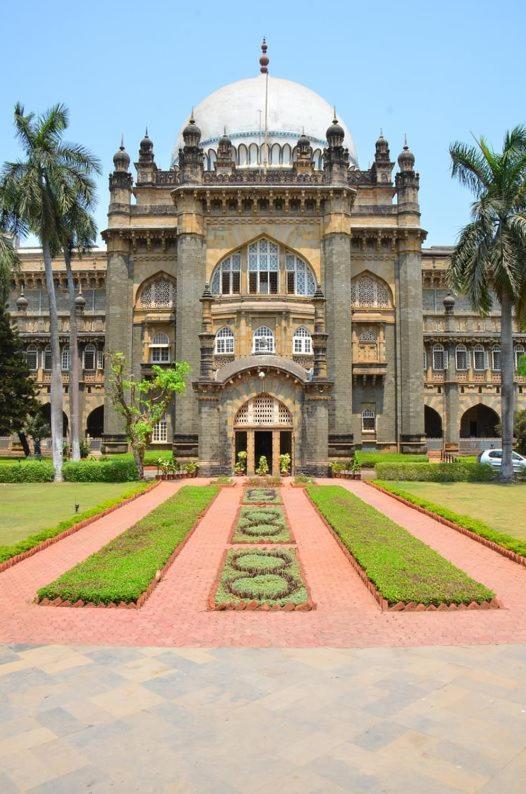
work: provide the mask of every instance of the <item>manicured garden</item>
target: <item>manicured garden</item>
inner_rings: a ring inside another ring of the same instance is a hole
[[[439,605],[480,603],[492,600],[495,594],[483,585],[477,582],[397,524],[341,486],[320,486],[310,485],[306,490],[315,505],[382,597],[389,605],[408,604]]]
[[[115,538],[101,549],[48,585],[38,590],[38,599],[46,603],[60,598],[62,602],[75,603],[79,602],[101,604],[136,604],[155,579],[157,572],[161,570],[184,541],[202,514],[209,506],[219,490],[217,486],[185,486],[133,526]]]
[[[238,519],[233,531],[232,543],[276,543],[291,542],[291,535],[282,509],[279,505],[267,504],[257,504],[253,506],[245,506],[241,508]]]
[[[269,504],[281,502],[281,498],[277,489],[276,488],[256,487],[250,487],[244,490],[242,502],[246,504]]]
[[[386,463],[382,462],[375,464],[377,479],[388,481],[413,481],[446,482],[477,482],[486,483],[493,482],[498,475],[494,468],[487,464],[465,462],[461,459],[451,463],[442,463],[430,464],[420,463],[416,465],[397,463]]]

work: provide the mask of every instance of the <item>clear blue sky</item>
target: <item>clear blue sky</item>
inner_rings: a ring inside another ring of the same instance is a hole
[[[495,147],[500,146],[505,129],[525,121],[526,95],[524,69],[526,5],[522,0],[503,0],[499,3],[476,0],[340,2],[313,5],[295,2],[201,2],[125,1],[18,0],[3,8],[0,95],[0,160],[15,158],[17,149],[13,138],[11,112],[18,99],[30,110],[41,111],[60,100],[70,108],[71,122],[68,138],[83,143],[100,157],[105,171],[100,183],[97,219],[100,229],[106,225],[107,177],[122,131],[133,163],[147,123],[159,166],[167,169],[177,133],[193,105],[225,83],[257,74],[260,39],[268,35],[271,73],[306,84],[336,106],[354,136],[361,168],[369,166],[380,127],[390,142],[393,159],[397,157],[406,131],[421,177],[422,224],[430,232],[426,245],[453,244],[459,228],[468,218],[470,196],[449,177],[448,144],[454,140],[470,140],[471,134],[484,134]]]

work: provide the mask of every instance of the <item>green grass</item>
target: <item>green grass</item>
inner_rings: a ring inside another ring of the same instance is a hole
[[[14,556],[30,549],[42,542],[57,535],[77,523],[93,516],[135,494],[144,491],[150,483],[84,483],[36,483],[0,484],[0,562],[4,562]],[[80,505],[79,512],[75,514],[75,502]]]
[[[443,558],[436,552],[387,517],[340,486],[308,486],[307,492],[327,521],[379,591],[390,605],[409,602],[438,605],[442,603],[465,603],[486,601],[494,597],[494,593]]]
[[[405,454],[396,452],[368,451],[356,450],[355,457],[358,463],[365,468],[373,468],[378,463],[428,463],[428,456],[425,454]]]
[[[75,602],[80,599],[85,602],[102,603],[136,602],[174,551],[184,540],[200,516],[208,507],[219,490],[218,486],[184,486],[172,497],[98,551],[51,583],[38,591],[38,598],[60,599]]]
[[[272,488],[249,487],[244,490],[242,500],[244,504],[259,503],[265,504],[280,503],[281,499],[278,489]]]
[[[301,573],[295,549],[265,549],[249,548],[245,550],[232,549],[228,551],[215,596],[215,605],[224,604],[234,605],[244,601],[256,601],[260,604],[276,605],[283,606],[288,603],[296,605],[306,603],[309,597]]]
[[[518,484],[507,486],[491,483],[468,483],[394,482],[378,481],[378,484],[418,505],[426,508],[516,553],[526,556],[526,484]]]
[[[172,450],[148,450],[145,454],[145,465],[156,465],[159,458],[166,460],[172,460]],[[132,453],[119,453],[115,454],[102,456],[102,460],[124,460],[133,462],[133,457]],[[0,457],[0,465],[4,465],[15,462],[25,463],[23,462],[34,460],[33,458],[2,456],[4,457]],[[44,460],[51,460],[51,457],[45,457]]]
[[[274,543],[291,542],[291,537],[282,508],[275,505],[242,506],[238,521],[233,533],[232,542],[237,543]]]

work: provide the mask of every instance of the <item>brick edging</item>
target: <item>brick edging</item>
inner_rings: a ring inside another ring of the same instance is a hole
[[[490,601],[477,602],[473,601],[468,604],[461,604],[441,602],[439,606],[413,602],[399,602],[393,605],[389,605],[388,601],[383,597],[376,586],[368,577],[366,572],[349,550],[313,501],[309,493],[305,491],[306,495],[317,514],[331,533],[358,575],[383,611],[397,611],[418,612],[484,610],[501,607],[499,601],[495,598]]]
[[[379,485],[369,481],[365,484],[393,498],[407,506],[434,519],[440,523],[453,529],[498,553],[522,566],[526,566],[526,557],[525,557],[490,540],[430,510],[414,503],[407,499],[386,489]]]
[[[56,535],[46,539],[33,547],[10,558],[0,564],[0,573],[6,570],[50,546],[71,535],[120,508],[140,497],[150,492],[160,484],[160,481],[155,481],[147,487],[147,488],[88,518],[75,524]]]
[[[201,520],[212,506],[220,494],[221,488],[207,507],[198,514],[195,521],[184,540],[177,546],[162,567],[155,575],[146,589],[138,598],[136,601],[126,602],[122,601],[118,603],[111,602],[107,604],[105,603],[85,602],[80,599],[73,603],[67,600],[63,600],[59,597],[50,601],[46,598],[41,600],[35,599],[35,603],[41,606],[66,607],[79,608],[105,608],[140,609],[151,595],[171,565],[184,548],[194,533]],[[156,482],[158,485],[161,481]]]

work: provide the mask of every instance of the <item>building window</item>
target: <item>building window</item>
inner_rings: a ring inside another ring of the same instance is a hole
[[[351,288],[351,300],[353,307],[368,307],[387,308],[390,304],[389,290],[387,285],[372,278],[364,275],[353,282]]]
[[[518,371],[521,358],[525,355],[525,350],[523,346],[518,346],[514,349],[515,369]]]
[[[292,254],[286,254],[286,260],[287,282],[287,290],[288,294],[308,296],[314,295],[316,285],[314,276],[310,268],[305,261]]]
[[[366,409],[362,411],[362,430],[364,433],[371,432],[375,432],[376,428],[376,420],[375,411],[370,409]]]
[[[501,371],[501,352],[500,348],[495,347],[492,351],[492,369],[495,371]]]
[[[160,364],[163,363],[169,363],[170,359],[170,349],[169,338],[165,333],[159,332],[154,336],[150,346],[150,359],[152,363]]]
[[[69,347],[63,347],[61,355],[61,367],[62,371],[69,371],[71,364],[71,358],[70,351]]]
[[[44,349],[44,370],[49,371],[51,370],[52,366],[52,357],[51,348],[52,347],[48,346]]]
[[[216,268],[213,274],[211,284],[211,290],[213,294],[218,295],[240,294],[240,289],[241,253],[235,253],[223,260]]]
[[[161,443],[167,443],[168,439],[168,428],[166,416],[165,416],[155,425],[153,430],[152,437],[152,443],[160,444]]]
[[[483,346],[476,346],[473,351],[473,365],[475,371],[484,371],[486,367],[485,352]]]
[[[427,371],[428,365],[428,356],[426,348],[424,346],[423,355],[423,365],[424,371]]]
[[[102,349],[98,349],[97,352],[97,369],[104,369],[104,350]]]
[[[84,370],[93,371],[96,367],[96,348],[92,345],[87,345],[84,350],[83,361],[83,366]]]
[[[433,370],[438,371],[444,371],[447,367],[447,353],[442,345],[435,345],[433,348],[433,355],[432,362]]]
[[[244,403],[237,413],[235,420],[235,424],[240,425],[250,424],[263,425],[283,424],[288,425],[292,425],[292,416],[289,410],[282,402],[267,394],[262,394],[250,399]]]
[[[468,368],[468,352],[467,348],[463,345],[459,345],[456,349],[456,371],[466,371]]]
[[[215,354],[219,355],[234,354],[234,332],[228,327],[223,327],[216,332],[215,343]]]
[[[312,344],[311,335],[305,327],[298,327],[294,333],[293,338],[293,354],[308,355],[312,354]]]
[[[371,329],[365,330],[360,333],[359,340],[360,344],[377,344],[377,335],[375,331]]]
[[[275,344],[274,335],[271,329],[266,326],[262,326],[254,331],[253,338],[253,354],[273,354],[275,351]]]
[[[268,294],[277,294],[279,287],[279,249],[277,245],[265,239],[261,239],[256,242],[252,243],[248,246],[248,267],[249,289],[249,293]]]
[[[30,345],[26,350],[25,354],[28,368],[31,371],[36,371],[38,368],[38,350],[35,345]]]
[[[173,308],[175,301],[175,287],[173,283],[166,278],[157,278],[144,287],[141,294],[140,301],[140,305],[146,308]]]

